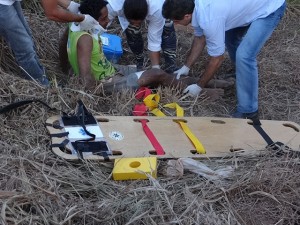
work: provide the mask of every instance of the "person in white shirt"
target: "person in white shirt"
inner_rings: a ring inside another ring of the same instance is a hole
[[[225,45],[236,70],[237,108],[235,113],[231,117],[240,118],[258,118],[258,71],[256,58],[261,49],[279,23],[284,14],[286,6],[285,0],[246,0],[242,1],[236,0],[165,0],[162,11],[163,15],[166,19],[171,19],[176,24],[187,25],[191,23],[194,29],[194,38],[189,55],[181,69],[175,71],[178,78],[182,75],[187,75],[191,67],[196,61],[206,45],[210,59],[205,69],[198,82],[187,87],[185,91],[193,96],[197,96],[210,79],[212,78],[224,59]]]
[[[108,7],[109,18],[111,22],[117,17],[118,17],[123,30],[125,30],[128,44],[131,50],[135,55],[137,67],[138,70],[142,70],[144,66],[144,43],[141,30],[142,22],[146,20],[148,29],[147,33],[149,56],[151,62],[152,68],[160,68],[160,51],[162,50],[165,61],[165,71],[170,73],[176,70],[176,35],[173,22],[170,20],[165,20],[162,15],[162,10],[163,0],[108,0],[107,9]]]

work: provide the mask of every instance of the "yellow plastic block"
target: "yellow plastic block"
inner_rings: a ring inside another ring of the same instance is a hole
[[[150,174],[152,177],[156,178],[157,176],[157,158],[155,157],[144,157],[142,158],[125,158],[115,159],[113,171],[113,179],[116,180],[120,180],[141,179],[147,179],[147,178],[146,174]]]

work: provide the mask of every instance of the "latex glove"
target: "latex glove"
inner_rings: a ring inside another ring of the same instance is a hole
[[[175,75],[176,73],[176,79],[179,79],[181,75],[188,75],[188,74],[190,70],[190,68],[184,65],[180,68],[180,69],[173,72]]]
[[[79,8],[80,4],[73,1],[72,0],[67,8],[68,10],[69,11],[73,13],[78,14],[79,12]]]
[[[152,65],[153,70],[154,68],[159,69],[160,69],[160,65]]]
[[[186,88],[184,89],[183,93],[188,95],[194,97],[198,96],[202,90],[202,88],[196,84],[191,84],[193,85],[190,85]]]
[[[85,17],[83,21],[79,23],[80,25],[80,30],[82,31],[86,31],[92,33],[92,29],[93,29],[95,25],[99,25],[98,20],[97,22],[94,18],[89,15],[84,15]]]
[[[98,23],[97,25],[94,25],[92,29],[91,28],[92,34],[100,35],[108,31],[105,29]]]

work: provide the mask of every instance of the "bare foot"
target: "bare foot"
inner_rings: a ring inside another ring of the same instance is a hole
[[[225,80],[219,79],[213,79],[208,82],[206,86],[208,88],[225,88],[223,89],[229,88],[233,86],[235,82],[235,79],[233,78],[229,78]]]
[[[214,101],[218,99],[222,96],[224,95],[224,89],[218,88],[203,88],[203,94],[208,97],[210,97],[208,98],[212,101]],[[202,92],[201,93],[202,95]]]

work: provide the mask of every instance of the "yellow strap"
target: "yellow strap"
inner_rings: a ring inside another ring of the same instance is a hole
[[[205,154],[206,152],[205,148],[204,147],[200,141],[198,139],[192,132],[189,128],[187,124],[184,122],[179,120],[175,120],[175,122],[179,123],[181,127],[185,134],[186,134],[193,144],[195,146],[197,153],[201,154]],[[164,107],[172,108],[173,110],[175,107],[176,111],[177,117],[182,117],[184,116],[184,112],[182,108],[176,103],[172,103],[164,105]]]
[[[150,94],[143,100],[144,104],[148,107],[151,112],[152,113],[157,116],[162,117],[167,116],[157,107],[159,106],[160,96],[157,94]],[[177,120],[179,121],[175,121],[180,124],[181,127],[184,132],[188,137],[195,147],[198,154],[205,154],[206,152],[202,144],[195,135],[194,135],[185,122]],[[176,109],[176,113],[177,117],[182,117],[184,116],[184,112],[182,108],[176,103],[172,103],[162,106],[165,107],[173,109]]]
[[[161,117],[166,116],[158,107],[159,106],[160,96],[157,94],[151,94],[149,95],[143,100],[144,104],[148,107],[151,112],[152,113],[157,116]]]

